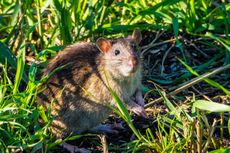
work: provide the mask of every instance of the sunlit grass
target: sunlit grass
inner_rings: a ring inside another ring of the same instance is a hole
[[[230,3],[224,2],[217,2],[206,0],[195,1],[177,0],[141,0],[125,1],[101,0],[56,1],[48,0],[24,1],[5,0],[0,2],[0,63],[2,63],[0,70],[0,152],[7,152],[20,151],[31,152],[42,151],[47,152],[51,148],[60,143],[60,140],[53,140],[48,130],[49,125],[52,120],[49,113],[47,113],[43,107],[36,107],[35,102],[36,96],[39,91],[39,86],[44,83],[48,76],[38,79],[42,68],[46,66],[48,60],[64,47],[69,44],[84,40],[89,40],[93,41],[102,36],[110,37],[127,35],[135,28],[152,31],[164,30],[175,38],[175,45],[182,55],[182,63],[186,67],[187,71],[173,80],[167,80],[163,81],[158,79],[146,78],[161,84],[175,84],[191,79],[192,75],[199,76],[206,72],[208,67],[220,61],[225,65],[230,63],[230,48],[229,33],[230,17],[229,13],[230,7]],[[229,106],[224,105],[205,100],[199,100],[195,97],[184,106],[181,106],[168,98],[163,91],[157,89],[158,94],[163,98],[164,104],[169,113],[162,114],[153,119],[156,126],[154,129],[147,128],[145,132],[141,132],[133,125],[131,117],[117,95],[111,90],[112,94],[118,105],[118,110],[115,110],[127,123],[135,135],[135,139],[120,146],[118,148],[127,152],[137,152],[143,150],[153,150],[157,152],[191,152],[206,151],[208,145],[213,149],[217,149],[221,148],[222,135],[218,140],[214,138],[213,132],[216,128],[216,124],[222,121],[214,119],[208,123],[208,119],[209,112],[229,112]],[[190,66],[189,58],[183,45],[184,41],[180,38],[184,35],[197,37],[200,44],[216,49],[219,53],[213,56],[206,62],[196,66]],[[229,96],[229,89],[216,80],[206,78],[204,81],[212,87]],[[228,118],[227,129],[230,134],[230,121]],[[31,60],[25,59],[31,56]]]

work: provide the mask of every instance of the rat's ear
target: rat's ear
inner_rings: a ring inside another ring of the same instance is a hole
[[[138,45],[141,41],[142,39],[142,37],[141,32],[139,30],[135,29],[132,34],[131,38],[135,40]]]
[[[98,40],[97,38],[96,45],[101,52],[105,53],[109,51],[109,50],[112,46],[111,42],[108,40],[104,38],[99,38]]]

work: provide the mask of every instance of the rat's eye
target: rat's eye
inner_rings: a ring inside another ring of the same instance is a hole
[[[116,56],[120,54],[120,50],[115,50],[115,53],[114,53]]]

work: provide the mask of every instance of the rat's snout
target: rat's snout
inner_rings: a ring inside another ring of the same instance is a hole
[[[138,59],[135,57],[130,57],[128,62],[129,66],[133,67],[134,69],[138,64]]]

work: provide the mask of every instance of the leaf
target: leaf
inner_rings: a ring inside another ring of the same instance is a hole
[[[229,153],[230,151],[230,147],[229,147],[225,149],[223,149],[223,148],[211,151],[208,153]]]
[[[177,119],[181,121],[181,115],[180,117],[181,110],[180,109],[176,109],[166,96],[166,93],[161,91],[158,89],[158,91],[163,99],[164,99],[164,102],[170,110],[172,114],[174,114],[175,115]]]
[[[62,40],[65,46],[66,45],[67,45],[71,43],[73,39],[72,40],[71,30],[72,28],[71,23],[71,19],[69,11],[70,7],[69,9],[66,3],[63,3],[63,7],[62,4],[57,0],[53,0],[53,3],[56,9],[57,9],[56,14],[57,12],[58,19],[60,23],[61,24],[58,24]]]
[[[216,82],[212,80],[207,78],[203,78],[204,81],[213,86],[221,90],[227,94],[229,97],[230,95],[230,91],[217,82]],[[191,72],[190,73],[194,74],[192,75],[200,76],[196,71],[191,68],[193,67],[191,67],[185,63],[185,62],[180,59],[178,59],[186,68],[187,69]]]
[[[176,38],[177,40],[178,38],[179,28],[178,19],[176,18],[174,18],[172,22],[173,24],[173,28],[174,34]]]
[[[6,62],[10,64],[16,71],[17,69],[17,59],[16,57],[4,43],[0,42],[0,63],[5,64]],[[23,81],[26,82],[28,81],[27,75],[22,71],[23,75],[22,73],[23,77],[22,75],[23,78]]]
[[[217,37],[211,33],[208,33],[205,35],[213,39],[214,39],[219,42],[229,51],[230,51],[230,46],[225,43],[224,42],[222,39]]]
[[[228,131],[230,135],[230,118],[228,121]]]
[[[223,104],[218,103],[204,100],[197,100],[193,103],[193,107],[200,108],[198,109],[206,110],[212,112],[230,112],[230,106]]]
[[[0,42],[0,63],[5,64],[5,60],[7,60],[7,64],[8,62],[15,70],[17,66],[17,60],[15,56],[4,43]]]
[[[140,133],[135,127],[132,122],[131,117],[124,103],[116,93],[111,87],[109,83],[108,77],[105,71],[104,70],[104,74],[106,78],[106,82],[108,85],[108,87],[114,101],[115,102],[118,109],[119,110],[114,109],[115,114],[116,113],[126,121],[128,125],[132,130],[139,140],[142,140],[144,138]]]
[[[14,86],[13,93],[16,93],[18,90],[23,74],[25,65],[25,50],[23,49],[24,50],[20,50],[19,55],[17,59],[17,68],[16,73]]]

